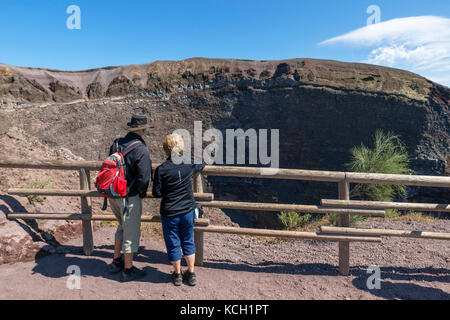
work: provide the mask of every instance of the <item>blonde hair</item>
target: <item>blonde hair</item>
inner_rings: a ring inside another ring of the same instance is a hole
[[[174,133],[173,134],[167,135],[163,143],[163,147],[165,152],[166,152],[167,156],[171,156],[172,152],[173,152],[179,156],[182,156],[184,147],[184,143],[181,135]]]

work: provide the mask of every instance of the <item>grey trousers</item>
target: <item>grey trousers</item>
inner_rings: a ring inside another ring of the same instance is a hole
[[[115,240],[123,241],[122,250],[125,253],[133,253],[137,252],[139,245],[141,230],[140,231],[142,208],[142,200],[137,194],[136,196],[128,198],[128,209],[124,213],[125,202],[125,198],[115,199],[109,199],[111,208],[119,223],[118,227],[115,234]]]

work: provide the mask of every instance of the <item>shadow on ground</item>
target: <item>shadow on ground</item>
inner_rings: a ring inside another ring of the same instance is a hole
[[[116,274],[110,274],[108,270],[108,264],[112,258],[113,245],[107,246],[97,246],[90,257],[85,257],[82,248],[73,246],[60,246],[65,253],[57,254],[51,256],[35,258],[36,266],[32,269],[33,273],[38,273],[50,278],[59,278],[68,276],[67,269],[70,265],[75,265],[80,268],[82,276],[87,276],[103,278],[116,281],[120,281],[120,273]],[[135,257],[134,261],[139,262],[163,263],[168,264],[167,255],[161,251],[143,249],[141,246],[138,253]],[[149,266],[142,268],[147,272],[147,276],[134,282],[166,283],[171,282],[170,274],[159,271],[159,269]],[[109,262],[104,262],[105,258]],[[70,256],[66,255],[70,252]]]
[[[450,294],[440,289],[427,286],[433,282],[450,283],[450,270],[446,268],[438,268],[428,267],[424,268],[380,267],[380,289],[368,289],[367,282],[372,273],[367,273],[369,266],[355,266],[351,268],[352,283],[355,288],[365,291],[375,296],[387,299],[450,299]],[[61,254],[55,254],[51,257],[37,258],[33,272],[52,278],[58,278],[68,276],[67,269],[71,264],[79,266],[83,275],[98,277],[119,281],[120,277],[118,274],[108,274],[108,264],[112,258],[113,246],[109,245],[96,246],[92,255],[88,257],[84,256],[81,247],[71,246],[62,246],[65,253]],[[236,263],[230,260],[206,259],[203,266],[205,268],[218,269],[222,270],[280,274],[292,274],[312,276],[340,276],[337,267],[331,264],[317,263],[308,263],[294,264],[269,261],[253,264],[244,261]],[[147,249],[141,246],[134,260],[138,262],[169,265],[166,253],[162,251]],[[165,273],[151,266],[146,266],[147,276],[137,282],[166,283],[171,281],[169,273]]]
[[[53,246],[60,246],[61,244],[52,236],[47,232],[40,229],[37,223],[33,218],[33,220],[13,219],[23,230],[29,234],[34,242],[40,241],[45,242]],[[13,197],[8,195],[0,195],[0,200],[7,204],[9,208],[4,205],[0,205],[0,211],[7,217],[8,214],[13,213],[28,213],[25,207],[23,207],[21,203]]]
[[[421,268],[389,267],[380,267],[380,276],[381,284],[380,289],[368,289],[367,282],[372,273],[367,273],[369,266],[356,266],[351,268],[351,275],[355,277],[351,282],[356,288],[366,291],[378,297],[389,299],[450,299],[450,294],[440,289],[427,286],[426,285],[435,282],[444,283],[448,283],[450,289],[450,270],[445,268],[435,268],[431,267]],[[210,259],[204,263],[204,267],[235,271],[287,274],[293,274],[315,276],[339,276],[338,267],[329,264],[317,263],[296,264],[267,261],[255,264],[251,264],[246,262],[236,263],[229,260]],[[424,286],[412,283],[410,281],[420,282],[424,283]]]
[[[447,283],[450,289],[450,270],[445,268],[436,268],[430,267],[413,269],[402,267],[380,267],[380,284],[379,289],[368,289],[367,281],[373,283],[372,279],[368,279],[372,274],[367,272],[369,266],[360,266],[352,269],[352,275],[356,276],[351,283],[357,288],[369,292],[375,296],[387,299],[438,300],[450,300],[450,294],[440,289],[408,282],[397,282],[400,281],[412,281],[430,284],[434,282]]]
[[[269,273],[290,274],[315,275],[320,275],[335,276],[339,275],[337,268],[332,265],[319,263],[301,264],[283,263],[279,262],[267,261],[255,264],[244,261],[240,263],[237,263],[227,259],[226,260],[216,259],[208,259],[203,266],[207,268],[220,269],[234,271],[257,272]]]

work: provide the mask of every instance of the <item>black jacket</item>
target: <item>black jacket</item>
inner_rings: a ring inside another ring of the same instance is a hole
[[[151,177],[152,171],[152,165],[150,156],[150,152],[141,136],[133,132],[129,132],[126,136],[118,139],[120,151],[124,151],[129,144],[137,140],[141,141],[143,144],[134,149],[125,156],[126,172],[125,172],[128,188],[131,184],[131,188],[128,193],[130,197],[138,195],[141,198],[145,197]],[[114,146],[117,140],[117,138],[110,147],[109,156],[114,152]]]
[[[191,179],[193,174],[202,170],[205,166],[205,164],[175,164],[169,159],[156,168],[153,184],[152,192],[154,197],[162,197],[160,208],[160,212],[161,216],[168,217],[186,213],[196,208],[196,205],[193,194]]]

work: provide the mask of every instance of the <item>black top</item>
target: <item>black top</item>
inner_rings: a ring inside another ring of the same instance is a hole
[[[128,153],[125,157],[126,171],[125,173],[128,187],[132,185],[128,192],[128,196],[132,197],[139,194],[139,198],[144,198],[147,192],[152,172],[152,165],[150,156],[150,152],[141,136],[133,132],[129,132],[126,136],[118,139],[120,151],[124,151],[126,147],[136,140],[140,141],[143,143]],[[117,140],[117,138],[110,147],[109,156],[113,153],[114,149],[113,148]],[[134,179],[134,183],[132,183]]]
[[[162,198],[160,209],[161,216],[168,217],[174,216],[188,212],[195,209],[196,205],[193,194],[191,179],[193,174],[202,170],[205,166],[205,164],[175,164],[169,159],[157,167],[155,172],[152,192],[154,197]]]

